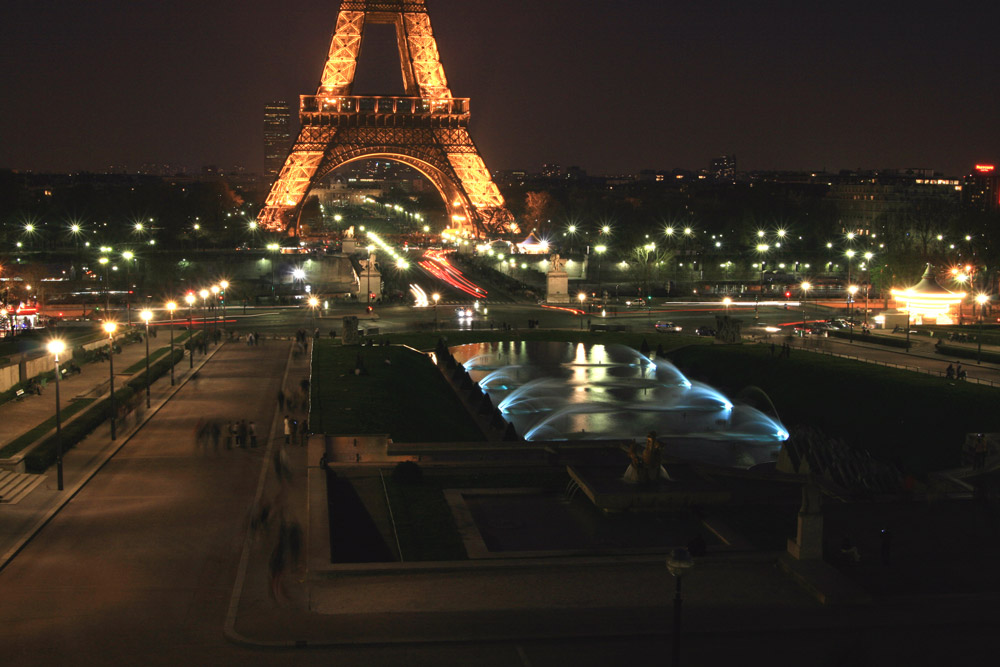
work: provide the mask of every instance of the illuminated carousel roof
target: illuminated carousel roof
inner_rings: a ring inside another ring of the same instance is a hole
[[[932,264],[927,264],[926,269],[919,283],[914,286],[907,289],[906,292],[922,296],[936,295],[945,296],[953,296],[958,297],[963,295],[956,294],[941,286],[937,281],[934,275]]]

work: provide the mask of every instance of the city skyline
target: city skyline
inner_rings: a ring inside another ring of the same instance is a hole
[[[579,166],[592,173],[634,172],[652,168],[702,169],[717,155],[736,154],[740,170],[923,167],[956,176],[1000,156],[1000,134],[991,115],[997,107],[1000,74],[993,64],[990,30],[1000,10],[985,2],[949,14],[928,3],[907,3],[906,10],[849,3],[831,7],[805,7],[776,1],[724,8],[635,1],[627,12],[613,3],[553,1],[541,7],[520,0],[503,4],[429,0],[430,18],[454,95],[472,98],[473,135],[490,169],[534,168],[547,161]],[[124,12],[110,2],[78,5],[57,0],[11,8],[0,38],[7,103],[0,111],[0,167],[41,171],[103,170],[112,164],[173,163],[196,169],[204,164],[243,165],[254,171],[264,171],[262,112],[267,102],[314,93],[340,3],[308,0],[278,14],[265,2],[135,6]],[[391,28],[377,25],[362,48],[355,93],[402,94],[402,84]]]

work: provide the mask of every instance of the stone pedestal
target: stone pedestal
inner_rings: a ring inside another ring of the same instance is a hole
[[[354,316],[343,316],[342,341],[342,345],[355,345],[359,343],[358,322],[358,317]]]
[[[367,303],[369,294],[375,295],[370,299],[374,302],[382,297],[382,290],[381,273],[376,269],[370,268],[363,271],[359,276],[359,302],[363,303]]]
[[[356,252],[358,248],[358,244],[356,238],[344,238],[342,241],[342,253],[346,255],[350,255]]]
[[[798,516],[796,539],[789,538],[787,546],[788,553],[794,558],[800,560],[818,560],[823,558],[823,517],[820,505],[821,492],[817,486],[806,483],[802,488],[803,500]]]
[[[568,290],[568,275],[566,271],[560,270],[558,271],[552,271],[547,274],[547,283],[546,302],[556,304],[568,304],[571,300]]]

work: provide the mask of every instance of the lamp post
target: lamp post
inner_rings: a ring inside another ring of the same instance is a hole
[[[754,319],[759,320],[759,302],[763,292],[763,274],[766,261],[763,257],[769,249],[769,244],[761,243],[756,246],[757,252],[762,256],[759,266],[760,274],[759,285],[759,289],[755,299],[755,310]]]
[[[50,341],[47,345],[48,351],[54,355],[55,375],[55,403],[57,458],[57,487],[61,492],[64,488],[63,477],[63,450],[61,436],[60,386],[60,364],[59,355],[65,351],[65,343],[60,340],[56,339]]]
[[[434,315],[435,331],[439,330],[438,329],[438,317],[437,306],[440,299],[440,293],[434,293],[432,297],[434,304]]]
[[[110,390],[110,403],[111,411],[110,418],[111,440],[116,440],[116,408],[114,382],[114,367],[113,363],[114,355],[114,334],[117,328],[117,324],[112,321],[105,321],[103,327],[109,336],[109,348],[110,352],[109,356]]]
[[[219,284],[221,288],[221,297],[223,313],[222,324],[223,331],[225,332],[226,328],[226,291],[229,286],[229,282],[225,280],[221,280]]]
[[[366,267],[367,279],[367,296],[368,310],[370,313],[372,309],[371,300],[372,294],[370,290],[370,284],[371,274],[373,267],[373,261],[372,254],[375,248],[374,244],[367,246],[367,250],[369,257]]]
[[[170,316],[170,368],[171,386],[175,386],[175,377],[173,353],[174,353],[174,312],[177,306],[176,302],[172,301],[165,304]]]
[[[310,296],[308,300],[308,305],[310,309],[312,318],[312,324],[313,328],[316,328],[317,320],[317,308],[319,304],[318,298],[314,296]]]
[[[145,324],[145,338],[146,354],[145,361],[146,369],[145,382],[146,404],[147,410],[150,406],[150,382],[151,384],[150,371],[149,342],[149,322],[153,315],[152,311],[148,309],[141,310],[140,316]]]
[[[199,295],[203,301],[203,331],[205,336],[207,336],[207,298],[210,292],[206,289],[201,289]],[[206,345],[207,343],[207,337],[206,339]]]
[[[130,251],[126,251],[122,253],[122,257],[126,260],[126,301],[127,323],[130,327],[131,323],[130,296],[131,295],[130,274],[130,267],[131,261],[134,257],[134,254]]]
[[[981,354],[982,342],[983,324],[985,305],[989,299],[989,295],[982,293],[976,295],[975,300],[979,307],[978,328],[979,330],[977,338],[977,364],[981,364]]]
[[[956,276],[955,274],[954,280],[962,286],[964,292],[965,283],[970,281],[970,276],[965,273],[960,273],[955,270]],[[959,326],[963,326],[963,306],[964,296],[958,303],[959,315]]]
[[[194,340],[193,322],[192,311],[192,306],[195,300],[194,294],[189,293],[185,296],[185,300],[188,306],[189,324],[188,332],[189,331],[188,345],[189,349],[189,370],[193,368]]]
[[[859,288],[855,285],[849,285],[848,290],[849,297],[848,298],[848,314],[850,330],[850,342],[853,343],[854,320],[852,311],[855,295]]]
[[[674,617],[672,643],[672,667],[678,667],[680,658],[681,619],[682,607],[682,579],[684,574],[693,567],[694,561],[687,549],[683,548],[676,548],[671,551],[666,561],[666,565],[671,575],[675,578]]]
[[[586,294],[583,292],[578,293],[578,300],[580,301],[581,311],[581,321],[580,319],[581,330],[585,329],[584,328],[584,314],[583,309],[586,298]]]
[[[603,293],[603,289],[601,281],[601,273],[603,256],[607,250],[607,245],[597,245],[594,249],[598,256],[599,261],[598,266],[597,280],[598,284],[598,292],[602,300],[602,305],[604,302]]]
[[[110,312],[110,301],[108,268],[110,260],[106,257],[100,257],[99,262],[104,268],[105,279],[104,284],[104,288],[106,299],[106,312]]]
[[[807,281],[803,281],[800,286],[801,289],[804,295],[803,302],[803,327],[807,326],[808,322],[807,313],[807,308],[808,292],[812,287],[811,283]]]
[[[866,252],[864,255],[866,261],[865,264],[866,273],[865,292],[865,308],[864,323],[866,329],[868,327],[869,307],[870,275],[870,263],[875,254],[871,252]]]

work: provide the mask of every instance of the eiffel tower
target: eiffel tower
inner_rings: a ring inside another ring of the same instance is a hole
[[[436,187],[444,199],[452,228],[476,237],[518,232],[518,228],[469,134],[469,99],[452,97],[431,28],[425,0],[342,0],[328,57],[316,95],[300,95],[301,130],[257,219],[262,228],[296,235],[302,205],[311,186],[337,168],[353,161],[373,158],[388,159],[406,164],[426,176]],[[351,92],[366,24],[391,24],[395,26],[406,96],[383,96],[353,96]]]

